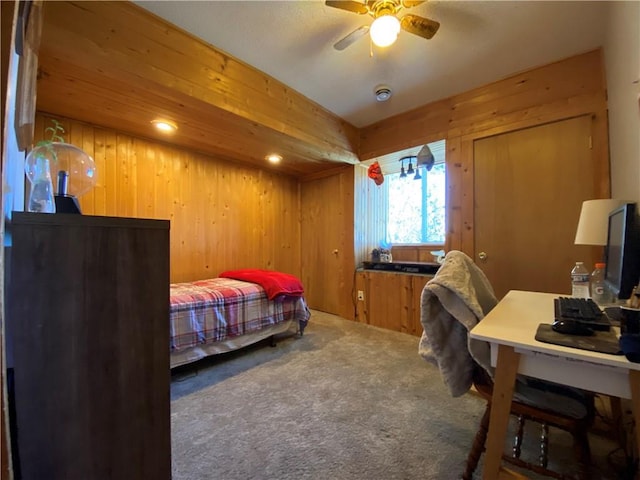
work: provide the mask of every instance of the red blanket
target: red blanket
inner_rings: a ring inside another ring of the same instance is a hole
[[[300,280],[296,277],[290,274],[275,271],[258,269],[242,269],[238,270],[233,270],[222,272],[218,277],[229,278],[254,283],[261,285],[266,292],[269,299],[272,300],[279,295],[298,296],[303,296],[304,292],[303,286]]]

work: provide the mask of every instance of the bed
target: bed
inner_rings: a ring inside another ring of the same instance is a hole
[[[196,361],[208,356],[235,350],[281,333],[290,332],[302,335],[310,317],[310,313],[305,301],[302,286],[296,278],[283,273],[260,270],[238,270],[224,272],[217,278],[184,283],[170,284],[170,363],[172,368]]]

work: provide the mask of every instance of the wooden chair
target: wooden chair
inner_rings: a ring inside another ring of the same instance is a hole
[[[578,419],[528,405],[514,400],[511,406],[511,414],[518,418],[518,422],[511,456],[503,454],[504,460],[515,465],[543,475],[558,479],[574,479],[585,480],[590,477],[589,470],[591,461],[588,437],[588,432],[594,420],[595,412],[593,396],[587,396],[587,414],[582,418]],[[462,476],[463,480],[471,480],[485,446],[491,409],[492,393],[493,382],[482,368],[477,367],[474,377],[474,386],[479,395],[488,402],[466,462],[465,470]],[[578,465],[576,474],[564,474],[548,469],[548,451],[549,425],[571,433],[573,440],[573,447]],[[525,461],[520,458],[524,424],[528,420],[541,424],[540,449],[539,461],[537,464]]]
[[[488,279],[472,259],[462,252],[450,250],[435,276],[424,286],[421,298],[421,321],[424,331],[420,341],[419,352],[424,358],[437,364],[452,395],[458,396],[466,392],[472,385],[487,402],[485,411],[466,463],[462,479],[471,480],[485,446],[491,409],[493,383],[488,373],[490,352],[487,342],[476,341],[472,346],[468,338],[468,331],[480,321],[498,303]],[[576,479],[548,469],[549,425],[572,433],[578,464],[578,479],[583,480],[589,477],[590,455],[587,433],[595,416],[593,395],[563,386],[521,377],[522,381],[517,389],[518,396],[532,399],[527,404],[514,400],[511,405],[511,413],[519,419],[513,449],[513,456],[505,455],[503,459],[517,466],[558,479]],[[526,420],[541,423],[540,456],[537,464],[521,460],[520,455],[524,425]],[[578,419],[569,416],[569,411],[582,417]],[[468,348],[468,356],[461,352],[463,348]],[[561,414],[551,409],[567,413]],[[529,405],[536,404],[540,409]]]

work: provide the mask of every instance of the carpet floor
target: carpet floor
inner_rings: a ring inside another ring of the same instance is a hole
[[[275,480],[302,479],[325,480],[459,479],[484,408],[484,402],[472,393],[453,399],[442,383],[438,369],[419,358],[417,337],[360,324],[315,310],[303,337],[284,336],[273,349],[263,342],[239,351],[217,356],[173,371],[171,391],[173,480]],[[594,480],[620,478],[607,460],[616,445],[596,436],[591,443],[594,460]],[[562,432],[551,429],[550,451],[551,462],[570,472],[573,461],[570,438]],[[537,454],[535,442],[528,442],[534,435],[525,435],[523,455],[535,460]],[[474,478],[480,478],[481,464]]]

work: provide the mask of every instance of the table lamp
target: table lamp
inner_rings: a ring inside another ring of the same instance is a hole
[[[608,226],[608,217],[610,212],[623,204],[623,201],[618,199],[596,199],[583,201],[574,243],[577,245],[592,245],[603,246],[607,244]]]
[[[52,184],[55,201],[55,213],[81,213],[77,198],[87,192],[95,186],[97,179],[95,162],[87,153],[74,145],[62,142],[43,142],[31,151],[27,157],[25,167],[28,178],[34,183],[38,166],[46,164],[47,168],[50,172],[49,180]]]

